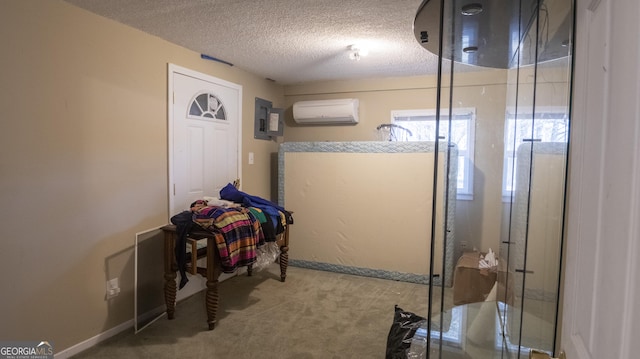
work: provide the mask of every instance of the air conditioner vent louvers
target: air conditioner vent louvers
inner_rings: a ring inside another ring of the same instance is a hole
[[[295,122],[299,124],[323,124],[327,125],[336,124],[354,124],[358,123],[358,111],[359,103],[358,99],[330,99],[332,100],[300,101],[293,104],[293,117]]]

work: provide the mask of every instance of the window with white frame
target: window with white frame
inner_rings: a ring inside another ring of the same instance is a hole
[[[568,140],[568,118],[565,111],[555,111],[551,110],[547,112],[536,113],[534,119],[529,112],[528,116],[507,114],[505,125],[505,149],[503,169],[503,178],[502,193],[505,200],[511,196],[516,187],[516,182],[515,169],[517,169],[517,151],[520,146],[525,143],[538,142],[555,142],[566,143]]]
[[[473,184],[475,128],[475,108],[460,108],[452,110],[452,118],[449,122],[449,109],[443,109],[440,114],[439,137],[441,141],[448,141],[449,132],[451,132],[451,141],[457,145],[458,155],[457,199],[473,200]],[[404,137],[408,141],[436,141],[436,109],[423,109],[421,110],[396,110],[391,112],[391,120],[392,124],[404,127],[410,131],[410,135]],[[451,131],[448,130],[451,123]]]

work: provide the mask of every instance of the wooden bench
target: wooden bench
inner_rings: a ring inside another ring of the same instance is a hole
[[[221,273],[220,258],[213,234],[203,229],[196,228],[190,232],[186,244],[192,248],[187,265],[187,271],[192,274],[200,274],[206,278],[206,300],[207,320],[209,331],[215,328],[219,300],[218,287],[218,279]],[[167,225],[161,228],[164,233],[164,292],[168,319],[174,319],[177,288],[176,282],[178,267],[175,255],[175,247],[177,238],[176,225]],[[283,233],[279,234],[276,241],[281,251],[278,259],[281,275],[281,282],[285,282],[288,263],[289,229],[288,224]],[[205,239],[207,244],[205,248],[198,249],[196,241]],[[206,257],[206,267],[198,267],[197,260]],[[252,266],[248,266],[248,276],[252,275]]]

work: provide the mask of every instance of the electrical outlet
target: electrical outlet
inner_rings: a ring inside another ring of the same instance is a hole
[[[108,280],[106,283],[106,299],[110,299],[117,296],[120,292],[119,282],[118,278],[113,278],[115,279]]]
[[[461,241],[460,243],[460,247],[463,251],[464,250],[468,248],[468,242],[466,241]]]

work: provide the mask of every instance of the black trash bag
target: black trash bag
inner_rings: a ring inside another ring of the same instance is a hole
[[[412,339],[417,329],[426,323],[427,319],[410,312],[406,312],[396,305],[395,306],[394,320],[388,335],[386,351],[386,359],[406,359],[410,347]]]

